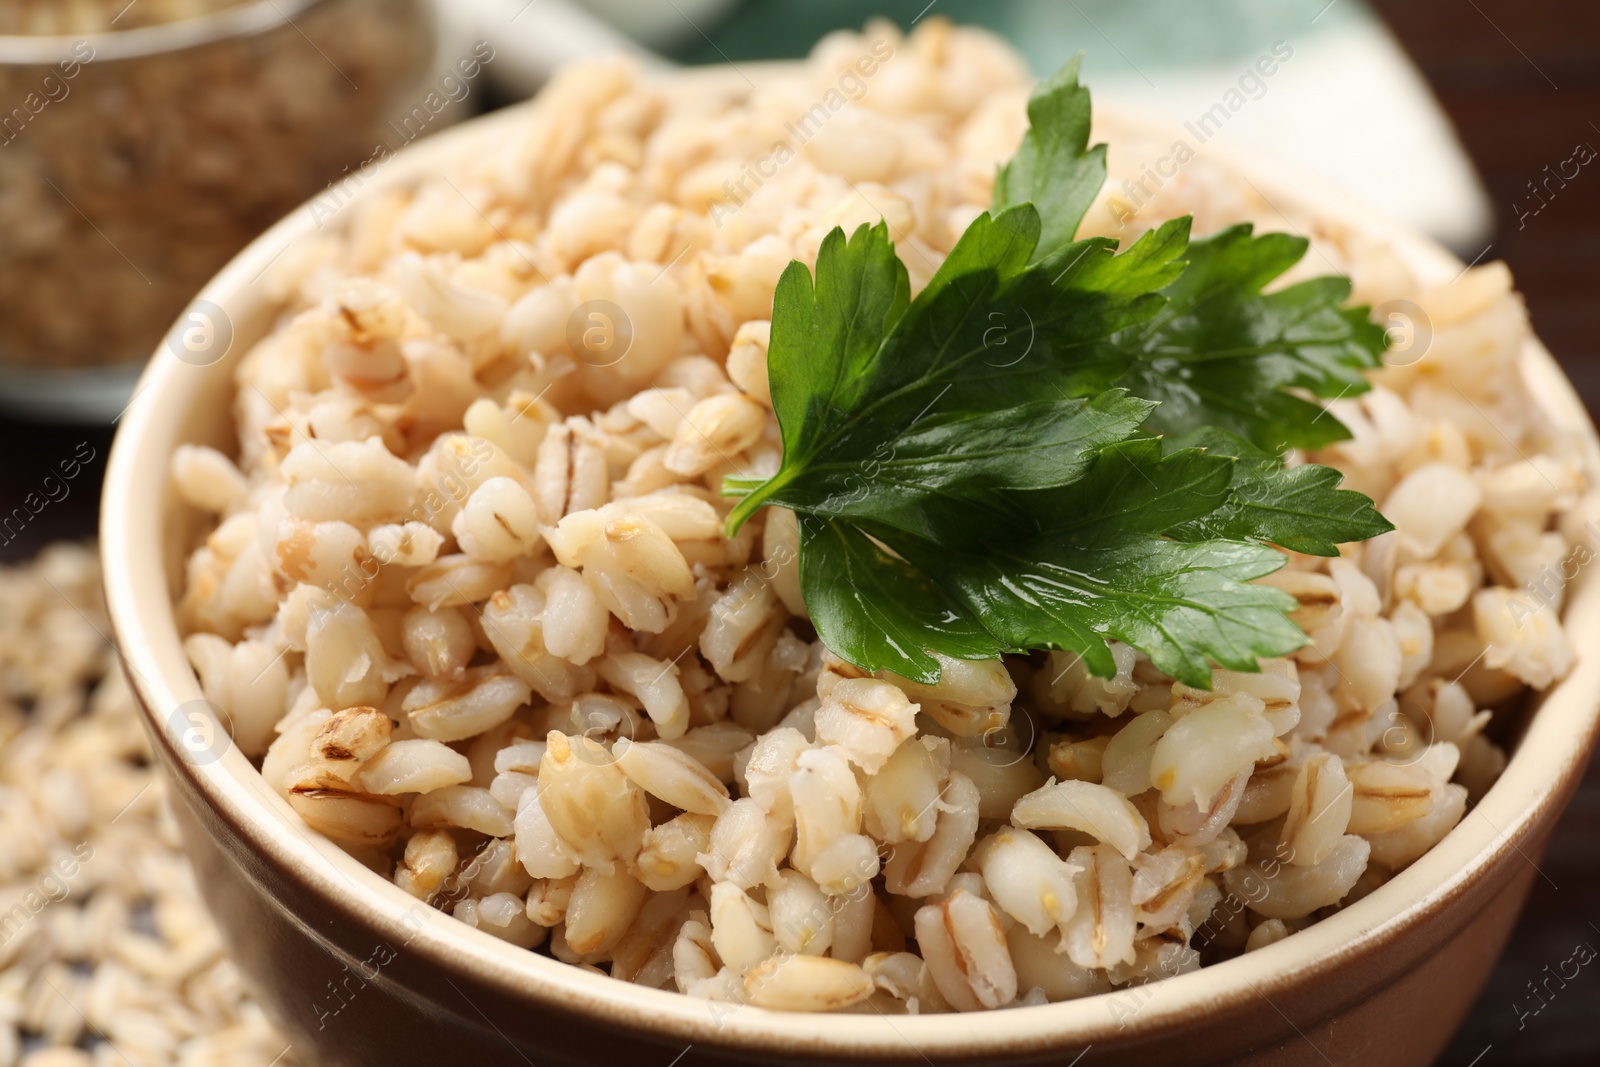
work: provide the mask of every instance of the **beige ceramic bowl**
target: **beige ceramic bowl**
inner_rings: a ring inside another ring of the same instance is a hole
[[[238,752],[207,741],[190,714],[202,693],[181,649],[172,604],[193,522],[167,485],[168,460],[180,442],[231,445],[232,362],[268,329],[272,316],[257,278],[290,240],[314,231],[312,216],[301,210],[242,252],[201,294],[230,318],[234,337],[226,358],[200,369],[162,349],[150,364],[112,451],[103,504],[102,547],[111,618],[133,685],[171,786],[176,812],[205,897],[254,992],[305,1059],[331,1067],[424,1064],[629,1064],[881,1062],[948,1065],[960,1063],[1321,1064],[1424,1065],[1436,1057],[1472,1003],[1516,921],[1546,842],[1588,759],[1600,706],[1600,658],[1586,653],[1600,638],[1600,586],[1577,586],[1565,618],[1580,655],[1576,669],[1531,713],[1500,782],[1442,843],[1373,894],[1308,930],[1243,957],[1147,987],[1047,1006],[982,1014],[891,1018],[870,1014],[817,1017],[722,1005],[618,982],[509,945],[426,907],[307,829]],[[1248,162],[1252,182],[1271,202],[1386,236],[1425,282],[1449,281],[1462,264],[1427,239],[1384,222],[1272,164]],[[1580,401],[1543,346],[1529,341],[1523,367],[1550,424],[1577,430],[1586,441],[1591,475],[1600,478],[1600,450]],[[468,124],[401,154],[366,191],[410,181],[477,142],[500,139],[521,117],[513,111]]]

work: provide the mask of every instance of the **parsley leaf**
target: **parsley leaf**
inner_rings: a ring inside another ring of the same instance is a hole
[[[1307,555],[1338,556],[1338,545],[1374,537],[1393,529],[1365,494],[1337,488],[1344,476],[1333,468],[1311,464],[1286,469],[1276,457],[1223,430],[1212,428],[1162,442],[1170,449],[1200,447],[1212,455],[1235,457],[1229,500],[1212,512],[1166,531],[1178,540],[1255,539]]]
[[[938,679],[940,667],[931,650],[956,659],[987,659],[1010,650],[987,630],[970,611],[917,568],[889,552],[858,527],[846,521],[805,518],[800,521],[799,575],[803,599],[827,646],[854,662],[931,683]]]
[[[1368,320],[1367,308],[1343,308],[1351,290],[1347,278],[1319,277],[1266,294],[1261,290],[1301,260],[1309,244],[1303,237],[1276,233],[1253,236],[1250,224],[1241,224],[1189,244],[1187,270],[1161,293],[1168,301],[1161,314],[1120,334],[1099,365],[1086,368],[1076,390],[1083,395],[1116,385],[1161,405],[1150,422],[1154,430],[1182,434],[1208,426],[1222,427],[1277,455],[1289,448],[1313,449],[1350,436],[1348,429],[1321,407],[1287,391],[1298,387],[1324,399],[1359,394],[1370,388],[1362,372],[1379,366],[1385,343],[1382,327]]]
[[[1106,179],[1106,145],[1087,148],[1091,122],[1090,93],[1078,83],[1081,54],[1035,88],[1028,103],[1030,128],[1014,157],[997,171],[990,211],[997,215],[1007,208],[1025,203],[1048,205],[1035,255],[1042,258],[1060,250],[1072,242],[1079,224]]]
[[[1285,557],[1260,544],[1213,540],[1185,543],[1163,537],[1171,529],[1211,513],[1229,497],[1231,461],[1186,448],[1163,457],[1160,441],[1137,440],[1107,449],[1081,481],[1043,494],[1036,510],[1040,529],[1027,539],[990,545],[977,552],[956,553],[880,530],[884,542],[939,583],[1005,645],[1022,648],[1068,648],[1080,653],[1091,671],[1105,676],[1115,672],[1106,638],[1117,638],[1147,653],[1159,669],[1191,685],[1209,686],[1210,663],[1254,671],[1257,657],[1286,654],[1304,643],[1305,637],[1284,614],[1297,604],[1276,588],[1247,583],[1280,568]]]
[[[882,224],[827,235],[813,271],[792,262],[776,287],[768,377],[784,448],[780,469],[769,479],[728,479],[723,492],[740,499],[727,519],[730,534],[766,503],[793,508],[800,521],[800,584],[810,617],[828,648],[864,668],[937,681],[940,656],[971,659],[1041,648],[1073,649],[1097,675],[1114,671],[1108,640],[1121,640],[1147,653],[1158,668],[1191,685],[1208,686],[1213,663],[1244,671],[1304,644],[1304,635],[1287,617],[1294,599],[1255,580],[1283,565],[1282,549],[1321,554],[1390,528],[1365,496],[1339,489],[1339,472],[1313,465],[1284,469],[1281,452],[1344,438],[1349,432],[1302,393],[1326,398],[1363,391],[1385,341],[1361,308],[1345,309],[1349,282],[1325,277],[1266,292],[1304,256],[1306,241],[1242,226],[1190,243],[1188,218],[1165,223],[1119,253],[1113,240],[1073,237],[1105,174],[1103,146],[1088,150],[1089,104],[1074,62],[1038,89],[1028,104],[1032,127],[1016,157],[998,172],[992,209],[974,220],[921,293],[910,298],[908,276]]]
[[[804,264],[790,264],[776,290],[768,363],[773,402],[783,436],[784,460],[779,473],[758,488],[734,483],[735,493],[751,490],[729,516],[730,533],[764,502],[887,523],[936,539],[940,515],[968,511],[976,501],[998,509],[997,492],[1059,485],[1076,477],[1096,448],[1127,438],[1150,414],[1151,404],[1117,391],[1070,391],[1081,371],[1118,332],[1149,319],[1165,304],[1158,291],[1177,276],[1188,227],[1177,223],[1148,234],[1120,256],[1104,238],[1078,242],[1062,252],[1067,261],[1028,265],[1039,232],[1037,212],[1025,205],[974,221],[916,301],[902,305],[905,275],[883,225],[859,227],[848,240],[836,229],[821,244],[814,281]]]

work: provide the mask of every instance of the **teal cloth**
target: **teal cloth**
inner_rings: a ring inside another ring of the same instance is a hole
[[[1085,77],[1203,63],[1215,63],[1258,54],[1260,41],[1297,40],[1348,21],[1374,17],[1360,0],[1236,0],[937,0],[875,0],[869,8],[856,0],[748,0],[717,26],[701,25],[711,41],[697,34],[673,57],[689,63],[801,57],[822,34],[840,28],[859,29],[871,13],[885,16],[905,28],[917,19],[941,15],[958,23],[985,26],[1019,46],[1037,72],[1052,71],[1077,52],[1085,51]]]

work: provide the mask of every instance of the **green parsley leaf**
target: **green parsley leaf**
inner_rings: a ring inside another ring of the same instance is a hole
[[[1305,644],[1305,635],[1286,616],[1298,603],[1274,587],[1248,583],[1281,567],[1285,557],[1268,547],[1227,542],[1184,544],[1149,535],[1132,535],[1104,543],[1077,545],[1049,536],[975,557],[939,551],[915,556],[924,568],[939,570],[942,582],[1002,643],[1021,648],[1064,648],[1079,652],[1094,675],[1112,676],[1116,669],[1106,639],[1117,638],[1146,653],[1160,670],[1197,688],[1210,688],[1211,663],[1242,671],[1258,670],[1258,658],[1285,655]]]
[[[1324,399],[1359,394],[1370,388],[1362,372],[1380,366],[1385,340],[1382,328],[1368,319],[1367,308],[1343,308],[1351,290],[1347,278],[1319,277],[1267,294],[1262,289],[1296,264],[1309,246],[1304,237],[1273,233],[1253,237],[1250,224],[1241,224],[1189,244],[1187,270],[1162,292],[1169,302],[1159,315],[1120,334],[1100,365],[1087,368],[1075,391],[1084,395],[1115,386],[1161,404],[1149,425],[1162,433],[1184,434],[1210,425],[1226,429],[1277,455],[1289,448],[1313,449],[1350,436],[1348,429],[1324,409],[1287,391],[1298,387]]]
[[[1348,431],[1300,393],[1329,398],[1361,392],[1383,349],[1383,334],[1361,308],[1346,308],[1348,281],[1320,278],[1267,292],[1307,251],[1303,239],[1237,227],[1191,244],[1187,218],[1150,230],[1120,254],[1108,238],[1074,239],[1075,229],[1104,179],[1104,148],[1088,149],[1089,103],[1073,63],[1038,89],[1028,105],[1032,127],[1016,157],[997,174],[993,209],[974,220],[916,299],[883,224],[827,235],[813,271],[793,262],[780,279],[773,308],[768,377],[785,450],[779,470],[769,479],[728,479],[730,533],[766,503],[793,508],[800,522],[800,583],[811,619],[829,649],[858,665],[932,683],[940,674],[937,657],[982,658],[1039,648],[1073,649],[1097,675],[1113,673],[1108,640],[1126,641],[1186,684],[1208,686],[1212,664],[1243,670],[1300,646],[1306,638],[1287,617],[1294,599],[1253,581],[1283,565],[1282,549],[1321,554],[1390,528],[1365,496],[1339,489],[1339,472],[1318,466],[1282,467],[1281,452],[1348,437]]]
[[[828,648],[862,667],[883,667],[926,681],[926,664],[909,664],[907,641],[922,641],[923,648],[962,658],[945,634],[927,624],[939,610],[981,623],[1000,649],[1069,648],[1081,654],[1093,673],[1116,673],[1106,641],[1114,637],[1144,651],[1159,668],[1190,685],[1209,686],[1212,662],[1239,670],[1254,670],[1259,656],[1281,656],[1306,643],[1306,636],[1285,616],[1297,604],[1281,590],[1249,582],[1282,566],[1285,556],[1263,545],[1232,541],[1180,542],[1161,534],[1210,511],[1228,499],[1232,461],[1189,448],[1163,457],[1160,442],[1141,440],[1109,448],[1081,481],[1042,494],[1038,515],[1046,527],[1017,541],[969,542],[964,551],[877,525],[868,530],[893,553],[877,572],[877,587],[857,584],[864,568],[844,574],[836,557],[822,562],[808,582],[805,543],[800,550],[802,588],[812,621]],[[839,602],[840,593],[813,598],[813,589],[830,584],[849,585],[851,596],[869,602],[877,633],[862,625],[865,612]],[[936,609],[924,591],[931,581],[948,594]],[[894,666],[885,656],[882,640],[893,640]]]
[[[1014,157],[997,172],[990,211],[997,216],[1007,208],[1026,203],[1045,206],[1041,235],[1034,253],[1040,259],[1055,253],[1072,243],[1079,224],[1106,179],[1106,145],[1087,148],[1091,122],[1090,93],[1078,83],[1081,54],[1036,87],[1028,102],[1030,128]]]
[[[904,677],[931,683],[939,678],[940,666],[930,651],[958,659],[988,659],[1008,650],[972,614],[921,571],[889,552],[849,521],[802,518],[799,569],[802,594],[814,624],[827,647],[859,665],[890,670]]]
[[[1063,252],[1066,262],[1027,263],[1038,234],[1038,213],[1025,205],[974,221],[924,291],[907,308],[902,301],[905,274],[883,225],[859,228],[847,241],[837,229],[821,244],[814,281],[803,264],[791,264],[777,286],[769,351],[769,381],[785,447],[782,468],[759,489],[735,482],[728,491],[747,494],[728,517],[730,533],[763,503],[887,523],[937,540],[937,514],[968,511],[976,501],[998,509],[997,492],[1060,484],[1077,476],[1097,447],[1127,438],[1150,415],[1150,404],[1114,390],[1092,395],[1068,389],[1114,335],[1157,314],[1165,302],[1158,291],[1178,275],[1187,223],[1154,230],[1121,255],[1103,238],[1076,243]]]
[[[1178,540],[1255,539],[1300,553],[1332,557],[1339,554],[1338,545],[1378,536],[1394,528],[1376,509],[1371,499],[1360,493],[1336,488],[1343,480],[1342,473],[1330,467],[1311,464],[1286,469],[1275,456],[1226,431],[1211,427],[1180,438],[1168,438],[1162,443],[1169,449],[1201,447],[1210,455],[1236,458],[1228,501],[1212,512],[1167,530],[1168,535]]]

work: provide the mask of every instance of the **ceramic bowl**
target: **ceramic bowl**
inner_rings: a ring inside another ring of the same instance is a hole
[[[1358,1064],[1362,1067],[1415,1067],[1433,1062],[1469,1008],[1516,922],[1550,831],[1583,772],[1595,737],[1600,689],[1600,588],[1579,578],[1566,611],[1568,633],[1581,653],[1573,673],[1527,709],[1504,775],[1442,843],[1371,895],[1303,932],[1242,957],[1149,986],[1057,1004],[981,1014],[890,1018],[874,1013],[819,1017],[713,1003],[609,979],[521,949],[431,910],[308,829],[196,710],[202,693],[183,653],[172,604],[194,522],[167,484],[168,459],[181,442],[231,446],[232,363],[268,329],[274,314],[258,279],[289,241],[314,231],[313,217],[301,210],[256,241],[206,287],[195,306],[231,329],[231,346],[215,363],[179,358],[182,322],[149,366],[111,452],[103,506],[102,549],[111,620],[206,900],[253,992],[304,1059],[331,1067],[437,1063],[571,1065],[597,1062],[638,1064],[884,1062],[912,1064],[1138,1062],[1144,1066]],[[1463,266],[1437,245],[1267,161],[1248,161],[1250,180],[1271,202],[1388,239],[1423,282],[1449,281]],[[1521,364],[1546,421],[1582,436],[1592,477],[1600,478],[1600,446],[1576,393],[1542,345],[1530,339]],[[414,180],[456,154],[501,137],[522,117],[513,109],[437,136],[402,153],[362,193]]]

